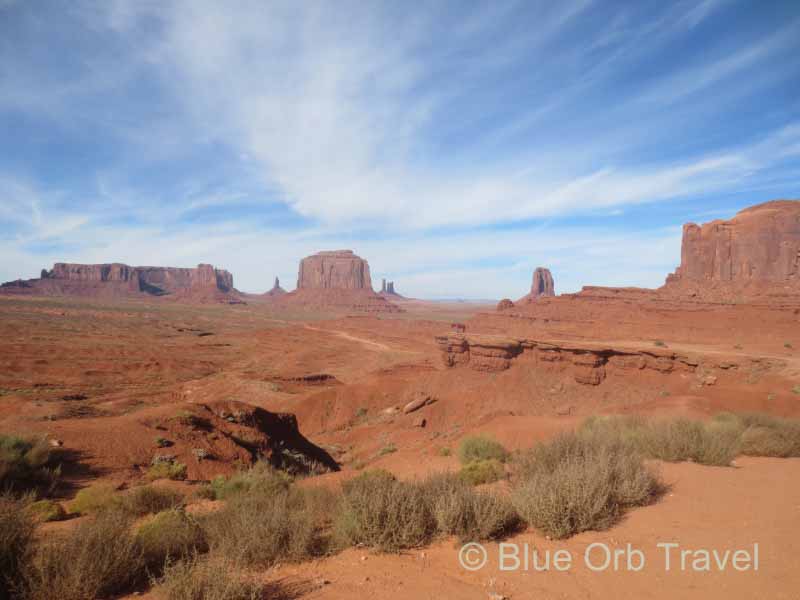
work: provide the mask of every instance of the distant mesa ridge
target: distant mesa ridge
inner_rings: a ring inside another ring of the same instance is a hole
[[[140,266],[135,267],[120,263],[95,264],[55,263],[51,270],[42,269],[40,279],[22,280],[5,283],[1,289],[6,293],[37,293],[45,295],[118,296],[134,296],[138,295],[161,296],[177,295],[190,298],[213,300],[234,299],[237,293],[234,287],[232,274],[226,270],[217,268],[209,264],[200,264],[195,268]]]

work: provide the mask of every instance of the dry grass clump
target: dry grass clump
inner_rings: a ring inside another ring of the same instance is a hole
[[[293,487],[286,489],[278,488],[261,488],[237,494],[229,498],[224,508],[205,517],[202,522],[212,552],[231,558],[246,565],[267,566],[280,561],[297,561],[323,554],[328,550],[327,540],[323,535],[331,508],[335,504],[330,493],[320,489],[310,490]]]
[[[507,461],[509,454],[507,450],[498,442],[486,436],[480,435],[465,437],[460,443],[458,449],[458,458],[463,465],[482,460],[495,460],[502,463]]]
[[[45,490],[52,488],[60,474],[60,468],[51,464],[53,460],[53,451],[46,439],[39,437],[27,437],[16,435],[0,434],[0,489],[21,492],[34,489]]]
[[[517,462],[517,481],[512,497],[515,508],[526,522],[555,538],[563,538],[587,530],[602,530],[612,525],[626,509],[651,503],[663,488],[657,476],[644,465],[640,455],[628,445],[617,441],[571,433],[561,435],[550,443],[538,445],[520,456]]]
[[[237,575],[237,565],[225,560],[200,558],[196,556],[167,566],[162,577],[155,581],[155,595],[164,600],[259,600],[263,597],[261,586],[253,581]]]
[[[172,508],[159,513],[152,516],[138,527],[135,534],[136,540],[142,550],[146,564],[153,569],[161,569],[168,561],[187,558],[195,554],[206,550],[205,534],[197,521],[183,511]]]
[[[504,465],[499,461],[495,459],[489,459],[485,460],[479,460],[471,462],[463,466],[459,473],[459,477],[468,484],[475,486],[490,483],[504,479],[506,475]]]
[[[25,571],[24,578],[26,600],[82,600],[105,597],[128,590],[133,583],[142,577],[144,563],[141,548],[130,531],[131,521],[127,515],[119,511],[103,511],[94,519],[80,524],[68,535],[50,537],[40,545]]]
[[[23,575],[31,556],[34,531],[34,524],[30,513],[26,510],[27,500],[16,498],[7,493],[0,495],[0,598],[6,599],[12,597],[13,590],[18,590],[23,580]]]
[[[60,504],[51,500],[39,500],[28,505],[26,508],[36,522],[46,522],[59,521],[66,518],[66,512]]]
[[[131,515],[140,516],[157,513],[171,509],[179,508],[184,505],[185,500],[183,495],[176,491],[168,489],[148,485],[135,488],[120,498],[120,507]]]
[[[113,484],[105,483],[98,483],[89,486],[78,491],[75,497],[69,505],[69,512],[76,514],[85,515],[102,511],[119,505],[120,500],[117,494],[117,488]]]

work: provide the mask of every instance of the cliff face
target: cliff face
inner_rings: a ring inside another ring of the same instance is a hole
[[[215,295],[224,295],[234,291],[232,274],[208,264],[201,264],[196,268],[152,267],[134,267],[120,263],[95,264],[56,263],[51,270],[42,270],[41,279],[4,283],[3,290],[7,293],[39,293],[47,295],[117,296],[144,294],[158,296],[174,294],[190,298],[194,296],[210,299]]]
[[[357,256],[350,250],[339,250],[335,251],[324,251],[300,260],[297,289],[372,289],[369,266],[367,261]]]
[[[681,253],[681,265],[667,279],[665,289],[669,291],[685,291],[698,295],[725,290],[733,294],[736,290],[749,291],[771,288],[796,288],[800,282],[800,201],[777,200],[754,206],[741,211],[731,220],[717,220],[701,225],[690,223],[684,225]]]

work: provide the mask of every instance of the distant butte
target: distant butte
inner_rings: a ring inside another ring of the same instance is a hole
[[[276,277],[274,283],[273,288],[266,292],[264,296],[272,297],[281,296],[287,293],[280,285],[279,279],[280,278]]]
[[[281,297],[281,302],[296,306],[362,312],[403,312],[400,308],[373,291],[368,262],[355,254],[352,250],[322,251],[301,260],[298,271],[297,289]]]
[[[523,303],[535,301],[541,297],[551,297],[555,296],[554,279],[549,269],[542,267],[537,267],[534,271],[532,281],[531,292],[516,302]]]

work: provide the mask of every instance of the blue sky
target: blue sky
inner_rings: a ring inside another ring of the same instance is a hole
[[[679,260],[681,223],[732,216],[738,209],[773,198],[800,198],[800,4],[796,1],[591,2],[281,2],[131,1],[63,2],[0,0],[0,281],[33,276],[56,261],[192,266],[207,261],[232,271],[239,289],[254,292],[268,290],[276,274],[291,290],[299,258],[322,249],[350,248],[369,260],[374,280],[394,279],[399,292],[418,297],[516,298],[527,292],[534,267],[550,266],[559,292],[576,291],[583,285],[660,285]]]

